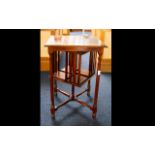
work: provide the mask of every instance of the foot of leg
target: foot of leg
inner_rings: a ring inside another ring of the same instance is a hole
[[[95,121],[96,118],[96,112],[94,113],[93,111],[92,117]]]
[[[53,118],[55,119],[55,109],[52,105],[50,110],[52,117]]]

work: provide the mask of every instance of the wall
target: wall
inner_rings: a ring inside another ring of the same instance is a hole
[[[40,41],[40,51],[41,49],[40,53],[41,65],[41,71],[45,71],[49,70],[49,57],[47,47],[44,47],[44,45],[50,36],[51,35],[51,31],[47,30],[41,30],[40,33],[40,38],[41,36]]]
[[[102,72],[106,72],[111,73],[112,55],[112,42],[111,38],[112,34],[111,29],[92,29],[92,34],[95,35],[95,36],[103,41],[106,46],[107,44],[107,48],[104,49],[104,52],[102,57],[102,61],[101,70]]]

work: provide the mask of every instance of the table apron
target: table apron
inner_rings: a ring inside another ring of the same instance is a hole
[[[48,52],[51,53],[54,51],[63,51],[76,52],[74,51],[78,52],[77,51],[83,52],[90,51],[99,51],[103,49],[103,47],[82,47],[76,46],[78,47],[75,46],[71,47],[73,46],[68,47],[62,46],[63,47],[59,46],[53,46],[55,47],[51,46],[49,47],[48,48]]]

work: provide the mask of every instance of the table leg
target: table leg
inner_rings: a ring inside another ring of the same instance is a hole
[[[54,97],[54,81],[53,77],[54,71],[54,64],[53,66],[54,58],[54,53],[51,53],[50,56],[50,90],[51,102],[51,106],[50,110],[53,118],[55,118],[55,112]]]
[[[76,78],[77,80],[76,75],[77,59],[77,55],[76,51],[73,55],[73,83],[76,84]]]
[[[53,64],[54,72],[58,72],[59,68],[59,51],[55,51],[54,53]],[[54,95],[57,96],[57,80],[54,80]]]
[[[67,51],[65,55],[66,55],[65,70],[65,78],[67,81],[68,75],[68,71],[69,73],[68,68],[68,53]]]
[[[80,84],[80,80],[81,72],[81,54],[79,52],[79,56],[78,67],[78,84]]]
[[[73,68],[72,63],[72,53],[69,53],[69,79],[72,84],[72,79],[73,71],[72,68],[73,70],[72,66]]]
[[[90,56],[89,61],[89,76],[91,76],[92,72],[92,67],[91,69],[92,63],[92,52],[90,50],[90,53],[89,58]],[[87,88],[88,88],[87,92],[87,96],[90,96],[90,89],[91,89],[90,85],[91,81],[89,79],[88,81]]]
[[[55,96],[57,96],[57,80],[54,80],[54,88]]]
[[[92,81],[88,80],[87,88],[88,88],[87,92],[87,96],[90,96],[90,92],[91,86],[90,84],[91,82]]]
[[[58,51],[57,55],[58,53],[58,71],[60,71],[60,51]]]
[[[72,82],[72,92],[71,99],[74,100],[75,96],[75,90],[76,76],[76,53],[72,53],[71,56],[71,71],[72,75],[71,79],[73,79]]]
[[[94,120],[96,118],[97,108],[98,94],[99,89],[100,75],[101,63],[101,59],[103,52],[101,49],[100,51],[98,51],[99,56],[98,59],[98,64],[97,69],[96,80],[95,93],[94,97],[93,112],[92,116]]]

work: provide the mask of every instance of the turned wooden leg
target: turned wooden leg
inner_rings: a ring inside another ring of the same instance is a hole
[[[74,54],[70,53],[69,54],[69,79],[72,84],[73,74],[73,66],[72,55]]]
[[[58,63],[57,61],[58,64],[58,72],[60,69],[60,52],[59,50],[57,54],[58,56],[57,55]]]
[[[67,81],[68,75],[68,52],[66,52],[66,57],[65,62],[66,60],[65,67],[65,78]]]
[[[58,63],[58,51],[56,51],[53,53],[53,57],[51,63],[52,61],[52,66],[51,66],[53,71],[52,72],[53,74],[58,71],[59,64]],[[54,95],[58,96],[57,95],[57,82],[58,81],[54,80]]]
[[[57,82],[58,81],[54,80],[54,93],[55,91],[54,95],[57,96]]]
[[[88,82],[87,88],[88,88],[87,92],[87,96],[90,96],[90,92],[91,86],[90,85],[91,81],[89,79]]]
[[[100,72],[101,66],[101,57],[103,53],[103,51],[101,50],[99,51],[98,52],[99,56],[98,59],[98,63],[96,77],[96,83],[95,90],[94,101],[93,108],[92,112],[93,110],[92,117],[94,119],[96,119],[97,107],[98,96],[99,86],[100,78],[100,74],[101,70]]]
[[[90,51],[89,60],[89,76],[93,75],[92,74],[92,70],[93,62],[92,57],[93,53],[94,52]]]
[[[81,54],[79,54],[79,58],[78,67],[78,85],[80,82],[81,70]]]
[[[53,118],[55,118],[55,112],[54,97],[54,81],[53,77],[54,71],[54,64],[53,66],[54,59],[54,55],[52,52],[50,55],[50,90],[51,102],[51,106],[50,110]]]
[[[77,56],[76,51],[73,55],[73,60],[72,58],[73,62],[73,83],[76,84],[76,74],[77,60]]]
[[[75,90],[76,76],[76,62],[77,58],[76,57],[76,53],[74,53],[73,55],[72,53],[72,57],[71,61],[72,59],[71,65],[72,63],[72,74],[73,78],[72,83],[72,97],[71,97],[73,101],[75,98]]]
[[[94,120],[96,118],[97,108],[98,94],[99,87],[100,75],[99,71],[97,71],[96,80],[95,92],[94,99],[93,109],[93,113],[92,116]]]

